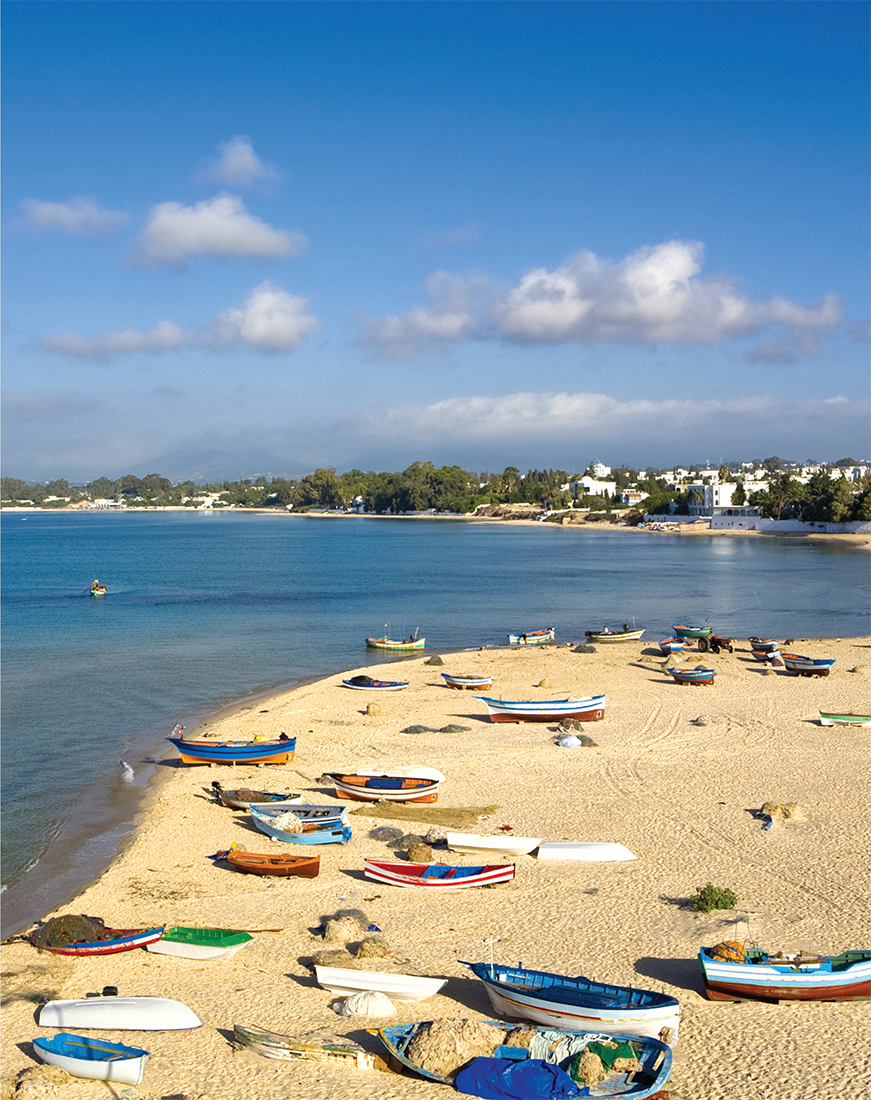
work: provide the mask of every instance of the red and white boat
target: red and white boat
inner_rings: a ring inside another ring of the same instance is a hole
[[[460,889],[478,886],[487,886],[509,881],[515,876],[515,867],[513,863],[481,866],[460,866],[365,859],[364,864],[364,873],[367,878],[386,884],[404,887],[427,889]]]
[[[67,944],[37,944],[40,948],[56,954],[74,956],[91,956],[117,953],[156,942],[163,934],[164,926],[147,929],[120,929],[106,928],[104,937],[98,940],[75,942]]]
[[[338,796],[358,801],[380,801],[432,803],[438,800],[439,787],[446,777],[435,769],[422,767],[416,768],[383,770],[363,769],[350,773],[336,772],[326,774],[335,787]]]
[[[584,721],[598,721],[604,717],[605,694],[592,697],[534,701],[517,701],[501,700],[478,696],[474,697],[485,703],[491,722],[558,722],[568,718]]]

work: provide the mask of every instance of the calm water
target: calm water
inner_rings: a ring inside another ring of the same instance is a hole
[[[389,624],[393,637],[420,627],[431,650],[505,644],[507,632],[556,625],[558,640],[583,639],[583,630],[634,621],[653,642],[676,622],[709,618],[717,633],[735,635],[848,637],[868,634],[868,554],[816,541],[665,536],[595,532],[543,526],[510,528],[449,521],[167,513],[120,515],[7,513],[2,518],[3,582],[3,801],[2,866],[5,935],[64,901],[111,858],[141,792],[168,747],[162,739],[177,720],[190,727],[203,715],[241,696],[385,659],[365,649],[364,638]],[[110,587],[108,596],[94,600],[86,591],[96,576]]]

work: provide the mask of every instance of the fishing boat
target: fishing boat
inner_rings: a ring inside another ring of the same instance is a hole
[[[342,685],[348,688],[359,690],[392,691],[401,690],[409,686],[409,682],[377,680],[365,675],[362,675],[342,680]]]
[[[871,715],[867,714],[858,714],[850,712],[820,712],[820,724],[826,726],[838,725],[867,726],[871,726]]]
[[[171,926],[166,929],[160,939],[147,945],[147,950],[155,953],[199,960],[226,958],[231,957],[253,940],[253,936],[244,931],[183,926]]]
[[[554,627],[550,627],[524,633],[509,633],[508,637],[510,645],[530,646],[538,645],[551,644],[555,642],[555,631]]]
[[[674,1046],[678,1038],[681,1005],[674,997],[657,992],[592,981],[584,976],[570,977],[489,962],[473,963],[457,960],[484,983],[493,1009],[502,1016],[525,1019],[559,1028],[570,1027],[596,1030],[613,1034],[629,1034],[653,1037]]]
[[[619,1036],[619,1041],[628,1044],[634,1057],[640,1064],[641,1069],[610,1072],[601,1083],[584,1087],[577,1095],[609,1097],[613,1100],[643,1100],[659,1093],[665,1088],[671,1073],[672,1053],[670,1047],[654,1038],[633,1034]],[[580,1053],[592,1044],[610,1044],[618,1038],[609,1033],[546,1028],[523,1029],[523,1037],[515,1039],[519,1030],[516,1025],[482,1020],[480,1027],[494,1029],[494,1058],[522,1062],[531,1058],[543,1059],[555,1042],[565,1043],[565,1064],[572,1055]],[[429,1070],[412,1060],[408,1053],[411,1041],[425,1029],[432,1027],[432,1020],[369,1030],[371,1034],[377,1035],[389,1054],[406,1068],[427,1079],[446,1084],[454,1084],[454,1075],[443,1076]],[[510,1046],[502,1038],[515,1040]],[[523,1042],[519,1048],[514,1042]]]
[[[428,889],[458,889],[493,885],[511,880],[515,874],[514,864],[503,864],[479,866],[458,866],[365,859],[364,864],[364,875],[370,879],[395,886]]]
[[[370,648],[399,652],[415,651],[425,649],[425,637],[419,637],[417,628],[409,638],[401,640],[395,640],[388,637],[389,623],[385,628],[385,636],[379,637],[367,637],[366,646]]]
[[[35,942],[36,946],[56,954],[80,957],[113,954],[144,946],[157,941],[164,932],[163,926],[146,929],[123,929],[107,928],[99,939],[69,943],[50,943]],[[26,937],[34,942],[34,933]]]
[[[294,803],[287,805],[268,803],[249,803],[249,811],[256,810],[265,818],[281,826],[282,819],[288,824],[292,819],[283,815],[292,815],[301,822],[303,831],[337,826],[347,824],[347,806],[340,804],[328,804],[322,805]]]
[[[752,636],[748,638],[748,640],[753,650],[773,650],[777,648],[778,643],[771,639],[765,639]]]
[[[375,1069],[375,1055],[352,1043],[332,1043],[316,1044],[302,1043],[286,1035],[247,1025],[236,1023],[234,1027],[234,1041],[240,1046],[251,1050],[265,1057],[280,1060],[296,1060],[341,1063],[359,1069]]]
[[[675,682],[682,685],[690,684],[701,685],[709,685],[713,684],[715,670],[699,666],[694,667],[696,668],[676,667],[668,669]]]
[[[251,812],[252,819],[257,829],[269,836],[287,843],[302,845],[316,845],[332,843],[347,843],[352,837],[352,829],[341,822],[317,826],[306,831],[293,831],[281,828],[280,823],[276,823],[274,818],[252,807]]]
[[[440,673],[445,681],[445,686],[459,690],[472,689],[480,689],[489,688],[492,684],[492,676],[477,676],[462,674],[458,674]]]
[[[659,645],[661,652],[665,655],[682,652],[686,645],[685,639],[675,636],[660,640]]]
[[[105,1030],[186,1030],[202,1026],[202,1022],[190,1008],[175,1000],[157,997],[123,996],[102,996],[75,1000],[55,1000],[47,1002],[39,1009],[38,1024],[42,1027],[68,1027]]]
[[[381,772],[363,769],[353,773],[331,772],[325,774],[334,785],[337,795],[357,801],[378,801],[383,800],[395,802],[430,803],[437,801],[440,784],[444,781],[445,776],[434,768],[408,768]]]
[[[402,974],[332,967],[317,965],[314,968],[318,984],[333,993],[345,996],[364,991],[374,991],[383,993],[393,1001],[406,1002],[415,1002],[437,994],[445,985],[448,979]]]
[[[446,838],[448,848],[454,851],[467,853],[478,852],[486,852],[506,856],[529,854],[541,844],[541,838],[521,837],[507,834],[491,835],[482,835],[448,831]]]
[[[315,878],[319,875],[320,856],[304,857],[281,853],[258,854],[238,849],[230,849],[223,857],[236,870],[241,872],[266,876],[285,877],[293,876],[307,878]]]
[[[297,805],[302,803],[303,797],[302,793],[280,793],[244,788],[225,790],[218,781],[213,781],[211,785],[215,798],[225,807],[242,810],[247,810],[252,803],[259,805],[268,804]]]
[[[246,763],[257,765],[271,763],[286,763],[294,757],[296,738],[283,735],[277,740],[228,741],[188,740],[179,736],[165,738],[178,749],[182,762],[189,764],[211,764],[215,763],[234,764]]]
[[[93,597],[104,596],[107,592],[107,586],[101,584],[95,579],[88,593]]]
[[[60,1067],[73,1076],[81,1078],[131,1085],[135,1086],[141,1083],[149,1051],[106,1040],[66,1033],[60,1033],[50,1038],[39,1037],[32,1040],[34,1052],[44,1063]]]
[[[848,950],[836,956],[814,956],[770,954],[754,947],[745,947],[740,943],[731,941],[700,950],[698,957],[704,979],[706,996],[714,1000],[757,999],[780,1000],[871,1000],[871,950]]]
[[[751,648],[751,655],[757,661],[763,663],[773,662],[781,657],[780,651],[775,648]]]
[[[625,861],[638,858],[629,849],[620,843],[608,842],[584,842],[568,841],[566,842],[545,842],[540,845],[536,854],[539,860],[565,860],[587,862]]]
[[[579,721],[598,721],[604,717],[605,694],[592,697],[534,701],[525,700],[521,701],[498,700],[486,697],[475,697],[486,704],[490,722],[559,722],[570,717]]]
[[[644,629],[629,629],[628,624],[618,631],[613,631],[606,627],[601,631],[585,631],[585,636],[593,643],[606,643],[629,642],[639,640],[645,631]]]
[[[827,676],[835,660],[831,659],[816,659],[791,652],[782,652],[781,656],[788,673],[793,675],[814,676]]]
[[[710,637],[713,632],[713,628],[708,626],[695,625],[689,624],[677,624],[671,626],[675,635],[686,641],[691,640],[706,639]]]

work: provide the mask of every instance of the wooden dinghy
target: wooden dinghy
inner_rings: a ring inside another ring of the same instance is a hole
[[[657,992],[596,982],[582,976],[572,977],[491,963],[473,963],[457,960],[484,983],[493,1009],[502,1016],[524,1019],[557,1028],[572,1027],[617,1034],[645,1035],[675,1046],[678,1038],[681,1005],[675,998]]]
[[[449,850],[468,853],[477,852],[486,852],[506,856],[529,854],[541,844],[541,838],[522,837],[508,834],[485,835],[456,832],[448,832],[446,839]]]
[[[673,667],[668,670],[675,682],[682,685],[690,684],[701,685],[712,685],[714,680],[715,670],[702,667],[697,665],[695,668],[679,667]]]
[[[472,689],[480,689],[489,688],[492,684],[492,676],[477,676],[462,674],[458,674],[440,673],[445,680],[445,686],[459,690]]]
[[[660,640],[659,645],[662,654],[667,656],[674,653],[679,653],[683,651],[686,646],[685,640],[676,636]]]
[[[268,803],[250,803],[249,812],[256,811],[264,818],[280,821],[285,815],[291,815],[302,823],[303,831],[308,831],[347,824],[347,806],[340,804],[315,804],[303,803],[284,805]]]
[[[300,793],[282,793],[244,788],[225,790],[218,781],[213,781],[211,785],[216,799],[225,807],[242,810],[247,810],[252,803],[259,804],[301,804],[304,796]]]
[[[188,740],[181,737],[169,737],[165,739],[173,744],[179,752],[182,762],[189,764],[212,764],[216,763],[233,764],[246,763],[250,764],[285,763],[293,758],[297,739],[283,734],[279,739],[268,741],[230,741],[222,742],[203,740]]]
[[[579,699],[542,700],[538,701],[520,700],[512,701],[475,696],[486,705],[490,722],[559,722],[570,717],[579,721],[597,721],[604,718],[605,694]]]
[[[617,1041],[628,1045],[634,1058],[640,1065],[639,1069],[610,1072],[601,1082],[578,1091],[578,1096],[607,1097],[616,1100],[644,1100],[661,1092],[668,1082],[672,1065],[672,1051],[667,1045],[653,1038],[633,1034],[616,1037],[602,1032],[536,1028],[519,1028],[515,1025],[481,1020],[475,1030],[492,1028],[495,1034],[492,1041],[494,1058],[521,1063],[531,1058],[544,1059],[548,1048],[559,1042],[566,1055],[562,1062],[566,1065],[572,1056],[589,1048],[595,1052],[599,1043],[607,1047]],[[455,1075],[462,1067],[447,1077],[427,1069],[412,1059],[413,1041],[431,1028],[441,1025],[432,1021],[417,1022],[369,1030],[378,1037],[391,1057],[413,1072],[429,1080],[453,1085]]]
[[[434,768],[412,768],[383,770],[362,768],[352,773],[330,772],[325,775],[334,785],[337,795],[357,801],[378,801],[382,800],[398,802],[433,803],[437,801],[440,785],[446,777]]]
[[[381,649],[396,652],[423,650],[425,646],[425,637],[417,638],[417,629],[410,638],[402,640],[394,640],[385,636],[379,637],[370,637],[366,639],[366,646],[370,648]]]
[[[551,644],[555,642],[555,627],[549,627],[543,629],[522,633],[508,634],[509,645],[529,646]]]
[[[358,1069],[375,1069],[375,1055],[352,1043],[336,1043],[312,1044],[299,1042],[288,1036],[248,1025],[236,1023],[234,1027],[234,1040],[240,1046],[251,1050],[265,1057],[280,1060],[297,1060],[323,1062],[335,1062],[352,1066]]]
[[[820,724],[826,726],[838,725],[871,726],[871,715],[867,714],[858,714],[850,712],[820,712]]]
[[[202,1026],[202,1022],[190,1008],[177,1001],[160,997],[111,996],[69,1000],[55,1000],[47,1002],[39,1010],[38,1025],[44,1027],[67,1027],[112,1030],[185,1030]]]
[[[672,624],[673,633],[686,641],[690,640],[707,639],[713,634],[713,627],[690,624]]]
[[[38,947],[56,954],[80,957],[113,954],[148,945],[158,940],[164,932],[163,926],[149,929],[125,929],[105,928],[105,934],[98,939],[68,943],[35,942],[32,934],[26,937]]]
[[[224,858],[236,871],[267,876],[315,878],[319,875],[320,856],[311,856],[305,857],[282,853],[261,854],[235,849],[227,852]]]
[[[171,926],[165,930],[160,939],[148,945],[147,950],[155,953],[199,960],[215,959],[231,957],[253,940],[253,936],[244,931],[184,926]]]
[[[435,995],[444,987],[448,979],[315,965],[317,983],[332,993],[346,996],[363,991],[375,991],[383,993],[393,1001],[404,1002],[415,1002]]]
[[[637,858],[629,849],[620,843],[606,842],[545,842],[540,845],[536,854],[539,860],[570,860],[587,862],[624,861],[633,860]]]
[[[281,816],[251,807],[251,817],[258,830],[278,840],[298,845],[315,845],[331,843],[346,843],[352,838],[352,829],[344,823],[344,818],[306,825],[300,830],[296,828],[283,828]]]
[[[601,631],[585,631],[585,636],[593,643],[613,643],[638,641],[646,630],[638,629],[629,630],[627,627],[619,631],[612,631],[607,628]]]
[[[135,1086],[141,1083],[149,1051],[101,1039],[66,1033],[60,1033],[50,1038],[39,1037],[32,1040],[34,1052],[44,1063],[60,1067],[76,1077],[130,1085]]]
[[[513,879],[515,875],[514,863],[470,867],[367,859],[364,862],[364,873],[367,878],[387,884],[403,887],[446,890],[495,885]]]
[[[828,676],[831,667],[835,663],[835,659],[812,658],[791,652],[783,651],[781,656],[788,673],[793,675],[812,676]]]
[[[772,955],[756,948],[745,948],[742,944],[731,941],[700,950],[698,957],[705,984],[706,997],[713,1000],[761,999],[770,1000],[871,1000],[871,950],[848,950],[837,956]]]
[[[365,675],[362,675],[342,680],[342,685],[351,689],[377,691],[394,691],[401,690],[409,686],[409,682],[377,680]]]

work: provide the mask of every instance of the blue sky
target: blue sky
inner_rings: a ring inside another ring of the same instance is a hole
[[[6,2],[3,9],[4,174],[3,451],[6,476],[82,479],[157,471],[175,480],[306,473],[321,465],[400,470],[416,459],[495,471],[507,465],[584,469],[591,460],[638,466],[769,457],[827,460],[869,457],[869,6],[863,2],[391,2]]]

